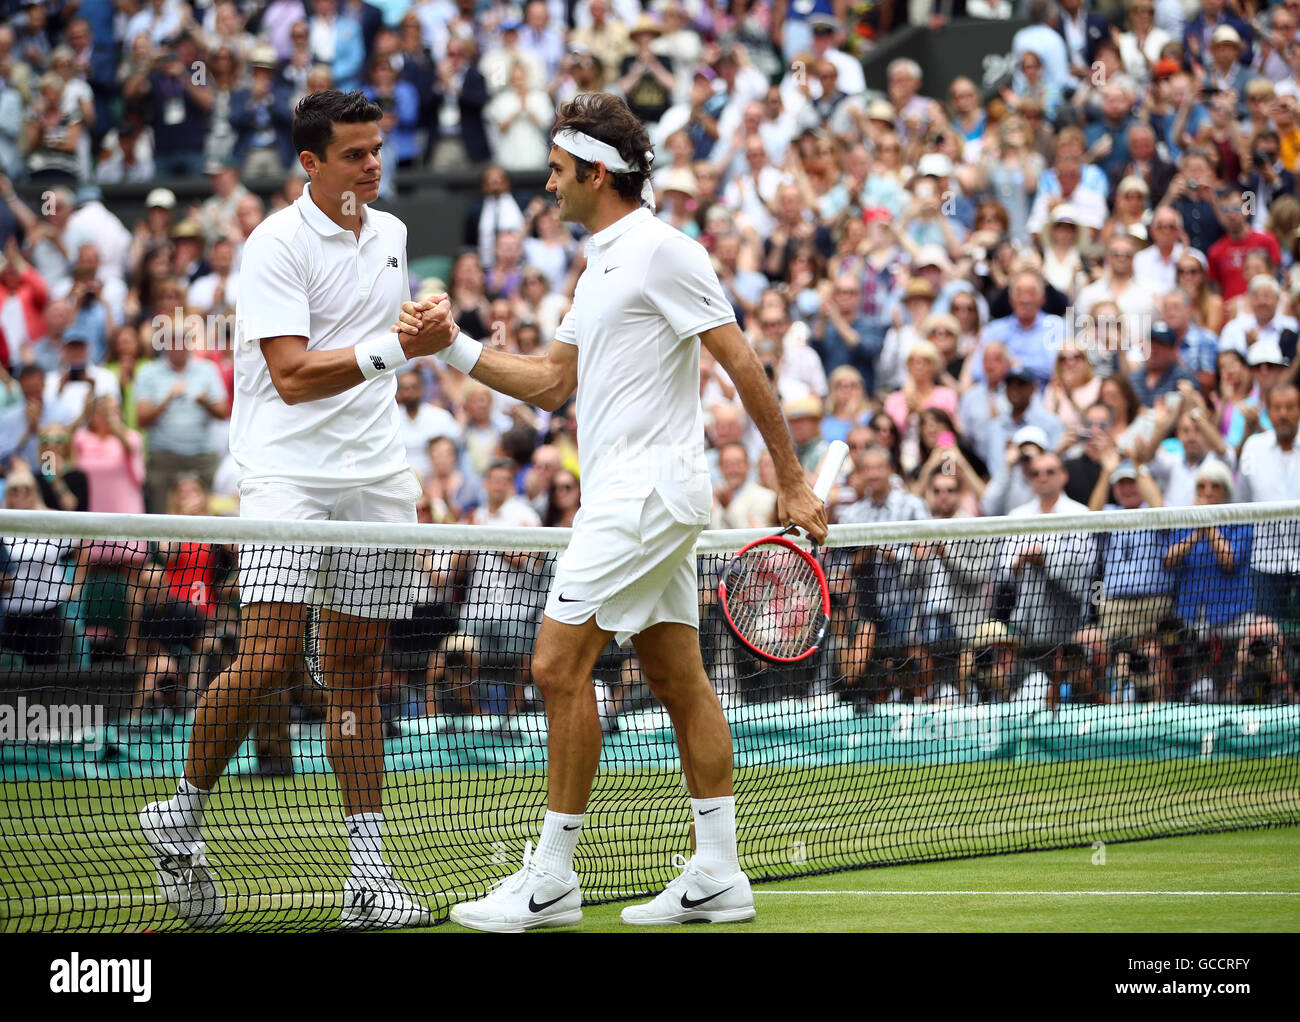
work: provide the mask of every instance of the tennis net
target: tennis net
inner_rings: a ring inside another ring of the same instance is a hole
[[[284,522],[0,511],[0,567],[7,583],[0,667],[0,929],[128,931],[182,926],[162,902],[136,818],[144,803],[172,795],[194,735],[195,705],[215,679],[238,669],[255,638],[266,694],[244,712],[253,730],[233,755],[208,808],[204,828],[209,863],[226,896],[226,926],[244,930],[311,930],[337,927],[349,865],[338,780],[370,769],[359,760],[382,750],[385,857],[438,918],[516,869],[524,842],[536,838],[545,806],[546,717],[528,663],[555,559],[569,539],[564,530]],[[702,653],[734,732],[741,863],[756,881],[842,869],[1300,822],[1300,505],[1256,505],[834,527],[823,555],[834,598],[831,626],[820,654],[802,665],[765,665],[744,653],[717,612],[716,583],[730,556],[757,533],[705,533],[697,547]],[[605,746],[576,863],[587,901],[631,899],[674,878],[673,855],[691,851],[690,815],[669,720],[643,683],[633,648],[609,647],[594,673]],[[359,679],[363,642],[337,613],[397,618],[376,629],[378,661]],[[272,610],[255,619],[239,605],[255,594]],[[377,692],[377,716],[363,708]]]

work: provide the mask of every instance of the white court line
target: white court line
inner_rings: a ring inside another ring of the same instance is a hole
[[[1168,896],[1267,896],[1300,897],[1300,891],[1220,891],[1172,890],[1167,891],[1145,890],[1076,890],[1072,891],[1054,890],[828,890],[806,891],[768,890],[759,888],[754,890],[755,895],[805,896],[968,896],[976,895],[999,896]]]

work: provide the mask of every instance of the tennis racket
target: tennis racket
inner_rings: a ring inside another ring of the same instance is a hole
[[[322,667],[319,648],[319,635],[320,613],[319,608],[312,606],[308,610],[302,641],[304,662],[308,674],[313,684],[322,689],[328,688]]]
[[[739,551],[729,564],[719,584],[718,597],[727,623],[736,638],[749,650],[765,660],[776,663],[796,663],[811,657],[821,645],[830,619],[830,591],[814,541],[811,554],[786,537],[797,528],[792,524],[777,534],[754,541]],[[826,501],[849,450],[841,440],[831,443],[813,489],[819,500]]]

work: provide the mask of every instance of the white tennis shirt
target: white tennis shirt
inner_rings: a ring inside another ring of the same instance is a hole
[[[376,482],[407,468],[393,373],[383,374],[331,397],[287,406],[275,388],[258,340],[287,334],[307,337],[309,351],[343,349],[388,333],[409,296],[405,225],[392,215],[363,206],[361,237],[336,224],[313,202],[308,184],[294,205],[273,213],[252,232],[244,246],[236,313],[240,339],[234,363],[234,390],[229,447],[245,479],[278,479],[319,486],[353,486]]]
[[[558,328],[555,340],[578,347],[577,434],[584,508],[606,500],[644,497],[657,489],[675,519],[688,524],[709,524],[713,492],[705,454],[703,415],[699,395],[699,333],[736,319],[703,246],[641,208],[592,236],[587,243],[587,266],[577,284],[573,305]]]

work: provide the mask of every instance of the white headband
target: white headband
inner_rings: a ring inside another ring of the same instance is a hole
[[[564,129],[553,136],[552,143],[573,155],[590,163],[602,162],[608,171],[619,173],[639,173],[642,169],[629,165],[615,148],[607,143],[571,129]],[[655,211],[654,191],[648,175],[642,189],[641,198],[651,211]],[[647,169],[653,163],[654,155],[653,150],[644,153]]]

